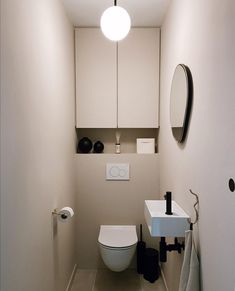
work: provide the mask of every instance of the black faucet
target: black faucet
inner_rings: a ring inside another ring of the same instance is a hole
[[[174,214],[172,212],[172,193],[170,192],[166,192],[166,195],[164,196],[166,200],[166,210],[165,214],[170,215]]]

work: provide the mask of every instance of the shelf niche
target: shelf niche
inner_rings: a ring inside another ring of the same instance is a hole
[[[104,145],[104,154],[115,154],[116,133],[117,131],[121,133],[120,141],[121,147],[121,154],[130,153],[136,153],[136,138],[155,138],[155,153],[159,152],[157,146],[159,129],[153,128],[138,128],[133,129],[125,128],[120,129],[114,128],[113,129],[105,128],[76,128],[77,138],[78,142],[82,137],[87,137],[91,140],[93,144],[97,141],[101,141]],[[83,153],[78,152],[79,155]],[[93,154],[93,151],[89,152]]]

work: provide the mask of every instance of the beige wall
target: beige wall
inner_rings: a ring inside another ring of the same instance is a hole
[[[160,150],[160,187],[162,193],[167,190],[172,190],[174,198],[184,209],[194,217],[192,206],[194,201],[188,193],[189,188],[199,194],[200,204],[200,221],[194,233],[200,257],[202,281],[202,290],[209,291],[234,290],[235,282],[234,272],[235,268],[235,235],[234,231],[235,211],[235,195],[228,190],[228,181],[230,177],[235,178],[235,157],[234,153],[235,143],[235,118],[234,114],[235,104],[235,84],[234,80],[235,72],[235,0],[216,1],[212,0],[203,1],[181,0],[173,0],[162,29],[161,91]],[[170,130],[169,117],[170,92],[171,82],[175,67],[178,63],[184,63],[189,67],[192,73],[194,85],[194,97],[192,115],[188,136],[184,145],[179,146],[174,139]],[[164,264],[164,270],[170,291],[177,291],[182,256],[169,256],[169,261]]]
[[[74,228],[74,223],[53,225],[51,211],[56,207],[60,208],[65,205],[73,206],[75,187],[73,172],[75,147],[74,138],[74,64],[73,29],[64,13],[62,5],[56,0],[1,0],[1,7],[1,291],[65,291],[67,284],[75,263]]]
[[[120,225],[131,224],[138,225],[142,222],[144,230],[144,239],[148,241],[148,246],[158,247],[157,240],[150,237],[144,218],[144,199],[157,199],[159,196],[159,159],[158,155],[153,155],[121,154],[123,155],[108,154],[104,155],[100,154],[78,154],[76,158],[77,191],[77,200],[76,211],[77,227],[76,234],[77,242],[76,246],[77,252],[78,267],[83,268],[91,268],[102,267],[103,265],[99,255],[99,251],[97,243],[99,231],[99,226],[102,224]],[[130,181],[105,181],[105,175],[106,163],[130,163]]]

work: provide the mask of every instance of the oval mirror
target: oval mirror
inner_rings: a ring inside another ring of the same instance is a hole
[[[186,136],[189,120],[191,110],[192,100],[192,80],[190,70],[185,65],[179,64],[176,68],[173,76],[171,88],[170,103],[170,120],[172,132],[174,137],[179,143],[183,142]]]

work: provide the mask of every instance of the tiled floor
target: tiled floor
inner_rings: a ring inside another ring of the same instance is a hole
[[[109,269],[100,269],[98,270],[78,270],[75,276],[73,284],[71,291],[166,291],[164,284],[161,277],[156,281],[152,284],[147,281],[141,276],[137,274],[136,270],[130,269],[120,273],[116,273],[108,270]]]

